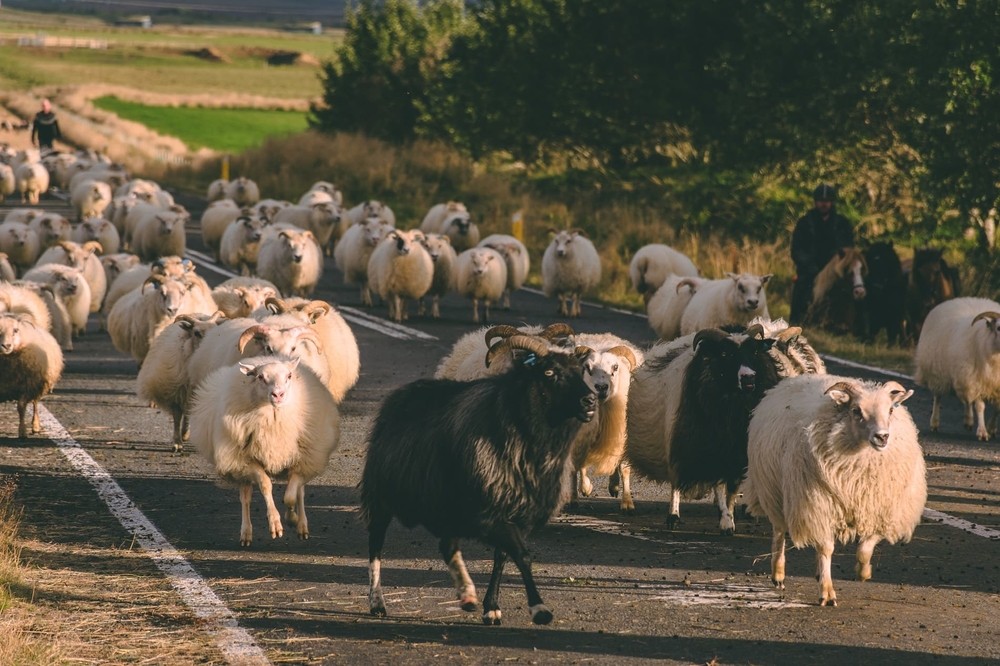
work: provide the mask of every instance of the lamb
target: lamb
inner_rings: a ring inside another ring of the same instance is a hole
[[[548,345],[550,352],[554,351],[568,353],[575,349],[575,337],[572,328],[562,322],[544,327],[538,326],[529,326],[515,327],[507,325],[480,328],[464,335],[457,340],[449,353],[439,363],[433,377],[437,379],[449,379],[459,381],[470,381],[505,372],[510,369],[509,358],[501,354],[489,357],[488,353],[492,344],[499,338],[508,338],[514,335],[525,335],[541,339]]]
[[[131,241],[131,249],[144,261],[153,261],[160,257],[173,255],[183,256],[186,250],[186,236],[185,225],[188,220],[186,213],[176,211],[162,210],[154,214],[143,217],[135,228]]]
[[[793,372],[779,365],[770,352],[782,340],[787,341],[801,333],[799,328],[786,329],[764,339],[764,327],[758,324],[748,329],[736,326],[729,330],[705,329],[669,343],[660,343],[646,353],[646,362],[633,374],[629,397],[626,453],[629,465],[621,470],[627,496],[630,468],[657,482],[669,482],[672,487],[672,501],[667,523],[672,529],[679,519],[681,494],[698,497],[713,488],[721,516],[719,525],[721,533],[730,534],[735,530],[734,513],[736,493],[746,470],[746,429],[752,411],[766,390],[776,385],[781,377],[779,370]],[[623,508],[632,502],[623,498]]]
[[[381,561],[386,532],[394,517],[407,528],[422,524],[439,539],[440,552],[449,569],[463,610],[474,611],[478,597],[461,555],[459,538],[476,537],[494,548],[494,567],[483,604],[483,623],[500,625],[499,589],[505,561],[511,557],[522,574],[533,624],[549,624],[553,618],[534,582],[525,536],[558,513],[572,468],[570,459],[572,444],[582,424],[592,420],[596,406],[594,395],[583,379],[580,358],[574,355],[550,353],[545,342],[531,337],[514,335],[496,344],[513,361],[510,372],[476,381],[419,380],[394,391],[384,402],[372,428],[360,485],[361,513],[369,532],[369,613],[384,617],[387,613],[381,582]]]
[[[423,316],[425,312],[425,299],[431,297],[431,317],[440,318],[440,297],[446,294],[454,288],[457,255],[447,236],[439,234],[425,234],[422,242],[433,263],[434,273],[430,288],[424,297],[419,298],[418,315]]]
[[[80,269],[90,289],[89,312],[99,312],[107,290],[107,284],[104,269],[98,256],[101,252],[101,245],[93,240],[80,244],[70,241],[60,241],[45,251],[38,259],[35,266],[42,266],[48,263],[60,264]]]
[[[268,299],[279,296],[277,287],[268,281],[259,278],[247,277],[229,278],[212,290],[211,294],[219,310],[229,319],[248,317],[255,311],[265,306]]]
[[[526,246],[519,240],[513,236],[504,234],[491,234],[480,241],[479,246],[492,248],[502,255],[507,265],[507,284],[503,296],[502,306],[505,310],[510,308],[510,297],[511,293],[522,287],[526,280],[530,269],[530,258]]]
[[[974,414],[977,440],[988,441],[991,434],[985,422],[985,406],[988,401],[1000,407],[1000,303],[985,298],[959,297],[942,302],[933,308],[924,321],[915,352],[915,380],[919,385],[927,387],[934,395],[930,424],[931,430],[936,432],[940,426],[940,399],[946,394],[955,393],[965,408],[964,422],[967,429],[973,429]]]
[[[34,230],[38,237],[41,249],[45,250],[61,241],[70,240],[72,229],[68,220],[64,217],[55,213],[42,213],[28,222],[30,228]]]
[[[310,206],[291,206],[281,209],[275,214],[273,222],[277,224],[291,224],[301,228],[311,230],[322,248],[332,247],[334,232],[339,230],[342,211],[335,202],[316,202]]]
[[[295,360],[265,356],[251,358],[236,365],[218,369],[197,389],[192,400],[190,416],[191,436],[201,454],[210,461],[221,478],[239,484],[242,515],[240,542],[243,547],[251,546],[253,537],[250,516],[250,502],[255,482],[266,500],[270,536],[277,539],[283,535],[281,519],[273,501],[271,476],[287,473],[288,483],[284,496],[286,519],[296,525],[299,538],[309,539],[309,531],[304,502],[306,484],[324,470],[332,453],[339,445],[340,432],[337,404],[314,375]]]
[[[41,251],[39,240],[36,233],[25,223],[14,221],[5,221],[0,226],[0,250],[6,254],[10,263],[22,272],[35,264]]]
[[[408,318],[407,299],[417,300],[424,296],[430,288],[434,273],[433,263],[428,253],[421,243],[424,235],[418,230],[405,231],[393,229],[373,251],[368,264],[368,282],[375,293],[388,304],[389,317],[398,323]]]
[[[17,191],[15,174],[12,167],[0,161],[0,204]]]
[[[353,283],[359,284],[362,303],[367,306],[372,307],[371,291],[368,282],[368,265],[372,252],[394,227],[377,217],[372,217],[347,229],[334,249],[335,266],[343,273],[345,284]]]
[[[633,256],[629,266],[629,274],[633,288],[642,295],[647,303],[653,295],[670,275],[685,277],[696,277],[700,274],[693,262],[684,254],[665,244],[654,243],[641,246]]]
[[[193,306],[192,287],[178,279],[171,279],[155,275],[149,277],[141,288],[131,291],[116,302],[108,316],[108,329],[112,342],[116,349],[133,357],[139,365],[140,369],[152,343],[160,332],[172,323],[176,315],[193,314],[200,311]]]
[[[458,253],[476,246],[480,241],[480,233],[477,225],[472,221],[469,213],[464,204],[455,201],[433,205],[421,222],[420,230],[426,233],[439,233],[447,236]]]
[[[255,271],[259,255],[260,242],[266,222],[254,215],[241,214],[227,226],[222,236],[221,242],[218,248],[217,257],[224,265],[240,272],[244,276],[249,276]]]
[[[544,252],[542,264],[543,291],[547,297],[557,296],[560,302],[559,314],[564,316],[579,317],[581,313],[580,302],[581,295],[597,286],[601,278],[601,263],[600,258],[592,242],[576,230],[554,232],[555,236]]]
[[[330,304],[322,301],[293,298],[287,299],[271,298],[266,301],[267,310],[275,314],[286,314],[296,317],[310,328],[317,336],[329,369],[329,378],[325,382],[337,404],[342,402],[347,392],[357,383],[360,372],[360,353],[356,339],[352,331],[343,318]],[[267,316],[261,317],[262,321],[267,321]]]
[[[118,254],[121,245],[119,233],[113,223],[106,219],[98,217],[91,217],[86,219],[73,230],[70,240],[80,244],[90,241],[97,241],[102,249],[102,254]]]
[[[672,340],[680,336],[682,318],[697,289],[710,281],[696,277],[683,277],[676,275],[668,275],[655,293],[648,297],[647,304],[647,313],[650,326],[657,334],[661,340],[667,341]]]
[[[855,571],[860,581],[870,580],[872,551],[881,540],[908,542],[920,521],[927,496],[925,463],[914,423],[902,403],[913,394],[895,381],[879,384],[844,377],[803,375],[785,380],[767,394],[756,409],[748,429],[748,480],[744,491],[750,514],[767,517],[773,526],[771,573],[774,586],[784,589],[786,531],[797,549],[809,545],[816,549],[819,606],[838,605],[830,570],[835,541],[846,543],[858,540]]]
[[[88,316],[90,312],[91,294],[89,285],[80,269],[60,264],[50,263],[37,266],[24,274],[23,280],[49,285],[59,297],[65,306],[70,319],[72,335],[79,336],[85,333]]]
[[[323,254],[312,232],[286,226],[269,228],[272,233],[267,234],[262,238],[258,255],[257,270],[259,277],[269,280],[278,288],[282,295],[308,296],[313,292],[322,274],[323,266]]]
[[[21,202],[38,206],[41,194],[48,192],[50,181],[50,176],[44,165],[38,162],[25,162],[15,167],[15,178],[17,182],[17,189],[21,196]]]
[[[725,278],[710,281],[697,287],[681,319],[681,335],[687,335],[703,329],[721,326],[728,324],[745,324],[755,317],[769,317],[766,300],[765,286],[773,274],[768,274],[759,276],[747,273],[739,274],[727,273]]]
[[[216,259],[219,260],[219,252],[222,238],[228,226],[242,215],[250,216],[250,211],[243,211],[231,199],[214,200],[204,211],[200,221],[201,236],[204,244],[209,247]]]
[[[109,184],[99,180],[83,180],[75,185],[71,193],[71,204],[74,210],[77,223],[89,217],[101,217],[104,211],[112,201],[112,192]]]
[[[63,368],[63,356],[58,344],[49,332],[35,324],[29,317],[10,313],[0,314],[0,402],[16,401],[19,420],[18,437],[22,440],[27,439],[26,409],[29,402],[33,405],[32,433],[37,433],[41,430],[38,409],[38,402],[50,392],[61,376]]]
[[[227,198],[232,199],[239,207],[251,206],[260,200],[260,195],[258,186],[254,181],[244,176],[241,176],[228,183],[225,190]]]
[[[484,247],[467,249],[457,256],[455,268],[455,278],[456,288],[459,294],[471,299],[473,304],[473,322],[479,323],[479,301],[482,300],[484,305],[484,319],[488,322],[490,318],[489,310],[491,303],[500,301],[507,286],[507,266],[502,255],[495,250]]]

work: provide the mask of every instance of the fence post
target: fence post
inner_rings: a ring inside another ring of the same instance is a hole
[[[523,243],[524,241],[524,225],[523,212],[519,210],[512,215],[511,222],[511,226],[512,234],[515,238]]]
[[[230,155],[224,155],[221,162],[221,179],[228,182],[230,179]]]

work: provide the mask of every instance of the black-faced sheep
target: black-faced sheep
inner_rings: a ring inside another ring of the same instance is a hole
[[[579,232],[562,230],[557,232],[545,251],[542,262],[542,271],[543,291],[548,298],[556,296],[560,303],[558,313],[564,316],[579,317],[581,313],[580,300],[582,295],[597,286],[601,278],[601,260],[593,243]]]
[[[252,545],[250,502],[254,483],[260,490],[267,506],[269,532],[272,538],[282,537],[283,529],[272,495],[272,476],[287,475],[288,483],[284,496],[286,519],[295,524],[299,538],[308,540],[309,530],[305,510],[305,485],[325,469],[331,454],[339,444],[339,418],[337,406],[330,394],[313,373],[295,360],[262,355],[214,371],[195,392],[190,409],[191,439],[222,479],[239,484],[242,515],[240,542],[243,547]]]
[[[27,316],[3,312],[0,316],[0,402],[16,401],[19,420],[18,435],[19,439],[27,439],[26,410],[29,402],[33,404],[32,432],[37,433],[41,430],[37,403],[50,392],[61,376],[63,368],[63,356],[58,344],[49,332],[39,327]]]
[[[440,553],[447,564],[464,611],[475,610],[477,597],[459,548],[460,538],[476,537],[495,548],[493,571],[483,605],[483,621],[487,624],[500,624],[499,587],[507,557],[513,559],[523,578],[533,623],[548,624],[554,616],[544,603],[535,584],[525,539],[530,531],[544,524],[559,510],[572,469],[571,447],[579,428],[593,417],[597,401],[583,379],[580,359],[574,355],[549,353],[545,342],[525,336],[513,336],[497,344],[516,359],[508,373],[472,382],[421,379],[396,390],[385,400],[373,426],[360,487],[362,513],[369,531],[370,613],[385,617],[386,607],[381,585],[381,559],[386,532],[394,516],[406,527],[423,525],[440,540]]]
[[[774,586],[784,588],[786,532],[797,549],[809,545],[816,549],[820,605],[837,605],[830,570],[835,543],[858,541],[856,573],[859,581],[871,578],[871,555],[879,540],[908,542],[923,513],[927,492],[925,465],[915,426],[907,410],[899,405],[913,394],[894,381],[881,385],[830,375],[805,375],[784,380],[761,400],[749,425],[747,501],[751,514],[767,516],[773,527],[771,570]]]
[[[933,404],[930,425],[932,431],[937,431],[940,426],[940,399],[946,394],[955,393],[965,408],[965,427],[971,430],[975,424],[977,440],[987,441],[991,436],[985,421],[985,406],[988,401],[1000,408],[1000,303],[984,298],[962,297],[944,301],[933,308],[924,321],[915,353],[915,381],[933,392]]]
[[[476,246],[480,241],[480,233],[478,227],[472,220],[467,208],[463,203],[455,201],[433,205],[421,222],[420,230],[426,233],[438,233],[448,236],[453,246],[458,253]]]

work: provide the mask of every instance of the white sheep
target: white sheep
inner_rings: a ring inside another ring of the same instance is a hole
[[[360,372],[360,354],[356,338],[347,323],[331,304],[322,301],[293,298],[285,299],[273,298],[267,300],[266,307],[269,312],[294,316],[316,333],[329,368],[329,377],[325,382],[338,404],[343,400],[347,392],[357,383]],[[267,315],[261,315],[259,319],[267,321]],[[254,317],[259,318],[255,312]]]
[[[693,262],[684,254],[665,244],[653,243],[640,247],[633,256],[629,266],[629,274],[633,288],[642,295],[647,302],[671,274],[683,277],[696,277],[700,274]]]
[[[507,265],[507,284],[503,296],[502,306],[505,310],[510,308],[510,297],[512,292],[521,288],[527,279],[530,269],[530,257],[526,246],[514,236],[503,234],[491,234],[480,241],[479,246],[491,248],[499,252],[504,258]]]
[[[12,222],[16,222],[29,225],[32,220],[45,214],[46,211],[40,208],[12,208],[4,216],[3,223]]]
[[[368,263],[368,283],[373,291],[387,303],[389,315],[395,322],[400,322],[408,318],[407,300],[419,300],[428,292],[433,280],[434,271],[433,262],[422,244],[423,233],[417,229],[407,231],[403,230],[393,229],[373,251]]]
[[[255,214],[267,223],[271,223],[279,211],[294,204],[285,200],[270,199],[262,199],[250,208],[250,211]]]
[[[17,191],[16,184],[16,180],[13,169],[10,165],[0,162],[0,204]]]
[[[112,193],[110,185],[104,181],[96,180],[83,180],[76,184],[71,193],[71,204],[78,222],[90,217],[99,217],[103,215],[104,211],[110,204],[112,200]]]
[[[144,225],[146,220],[154,218],[161,214],[165,214],[174,217],[183,217],[185,222],[189,221],[190,215],[183,206],[176,205],[165,207],[139,200],[128,212],[125,217],[123,228],[120,232],[124,247],[134,251],[134,237],[139,227]]]
[[[253,312],[264,306],[269,298],[275,298],[279,296],[279,291],[273,283],[259,278],[247,277],[237,277],[228,279],[213,289],[211,293],[218,308],[227,318],[232,319],[252,316]]]
[[[18,437],[23,440],[28,437],[26,411],[28,402],[33,404],[32,433],[40,433],[40,421],[37,402],[50,392],[61,376],[64,360],[59,345],[49,332],[34,323],[30,317],[11,313],[0,314],[0,402],[16,401],[19,420]]]
[[[902,403],[913,394],[894,381],[880,384],[829,375],[803,375],[782,381],[766,394],[755,410],[749,426],[747,483],[743,486],[750,514],[767,516],[773,527],[771,568],[773,585],[783,589],[785,574],[785,533],[789,535],[795,548],[815,547],[821,606],[837,604],[830,566],[836,541],[847,543],[857,540],[856,575],[863,582],[871,577],[871,555],[880,540],[908,542],[921,518],[927,495],[925,463],[914,423]]]
[[[136,254],[119,252],[117,253],[103,254],[100,259],[101,263],[105,270],[106,282],[109,294],[113,287],[114,283],[120,275],[140,264],[140,258]]]
[[[11,262],[9,256],[4,252],[0,252],[0,282],[12,282],[16,277],[16,272],[14,266]]]
[[[71,317],[63,297],[56,293],[57,287],[37,282],[20,280],[13,283],[13,285],[29,291],[40,299],[47,311],[48,324],[43,325],[43,321],[32,315],[33,321],[41,328],[49,331],[57,341],[64,352],[73,350],[73,326]],[[0,311],[12,309],[4,307],[3,294],[0,292]],[[64,288],[69,285],[60,283],[57,288]]]
[[[167,210],[160,210],[154,214],[146,216],[139,220],[131,240],[131,249],[144,261],[153,261],[160,257],[173,255],[183,256],[186,250],[186,232],[185,227],[188,217],[186,213]]]
[[[70,222],[64,217],[56,213],[44,212],[29,221],[29,227],[35,231],[38,237],[41,249],[44,250],[62,241],[71,239],[72,229]]]
[[[175,452],[180,452],[188,435],[186,418],[191,389],[188,373],[188,360],[200,344],[207,332],[216,326],[223,317],[221,312],[209,314],[180,315],[158,335],[152,343],[137,377],[137,395],[144,400],[156,405],[171,414],[173,426],[173,443]]]
[[[500,302],[507,285],[507,265],[502,255],[495,250],[485,247],[469,248],[458,255],[455,264],[455,281],[456,289],[459,294],[472,300],[473,308],[473,322],[480,322],[479,303],[483,301],[485,322],[490,320],[490,304]]]
[[[299,538],[308,539],[309,532],[304,503],[304,485],[324,470],[332,453],[339,445],[339,417],[336,404],[329,393],[309,370],[301,367],[296,360],[286,360],[276,357],[257,357],[215,371],[194,394],[190,411],[191,437],[198,449],[212,463],[220,478],[240,484],[242,514],[240,542],[243,547],[251,545],[250,499],[255,482],[266,500],[270,537],[277,538],[283,535],[281,519],[273,501],[271,475],[288,474],[288,483],[284,496],[286,519],[295,524]]]
[[[232,199],[239,207],[250,206],[256,203],[260,200],[260,196],[259,189],[255,181],[243,176],[241,176],[230,181],[227,185],[225,190],[227,198]]]
[[[133,195],[127,195],[120,197],[113,197],[111,204],[104,211],[103,217],[108,220],[114,225],[123,244],[127,219],[132,210],[140,203],[145,203]]]
[[[90,287],[81,269],[61,264],[47,263],[32,268],[22,276],[23,280],[49,285],[57,296],[61,299],[69,316],[74,336],[84,335],[90,310],[91,296]]]
[[[647,305],[648,322],[661,340],[669,341],[680,336],[682,318],[685,310],[692,299],[696,290],[709,281],[705,279],[696,277],[683,277],[676,275],[669,275],[652,296],[648,298]]]
[[[449,237],[454,248],[459,252],[476,246],[480,241],[480,233],[477,225],[471,221],[471,217],[464,203],[454,201],[433,205],[425,216],[419,228],[425,233],[436,233],[443,234]]]
[[[6,313],[27,316],[38,326],[46,330],[51,330],[51,317],[47,305],[35,290],[26,285],[0,282],[0,313]]]
[[[221,241],[227,227],[244,213],[231,199],[221,199],[213,202],[203,211],[200,222],[200,229],[203,242],[212,252],[218,260]],[[248,210],[245,214],[249,214]]]
[[[86,219],[72,231],[71,240],[80,244],[90,241],[97,241],[102,248],[101,255],[116,254],[120,251],[120,235],[112,222],[104,218],[98,217],[91,217]]]
[[[334,249],[334,258],[336,266],[343,274],[345,284],[359,284],[362,303],[367,306],[372,306],[371,291],[368,282],[368,263],[373,251],[394,227],[378,217],[372,217],[347,229]]]
[[[425,234],[422,242],[434,265],[434,274],[431,285],[425,296],[419,299],[418,315],[423,316],[425,312],[425,302],[426,298],[431,298],[431,317],[440,318],[440,298],[455,288],[456,263],[457,255],[447,236],[440,234]]]
[[[392,209],[386,204],[377,200],[368,200],[356,205],[345,212],[342,217],[341,226],[341,237],[348,227],[358,224],[372,217],[376,217],[382,220],[391,226],[395,228],[396,220],[395,215]]]
[[[275,284],[283,295],[308,296],[313,292],[322,274],[323,266],[323,253],[312,232],[283,225],[270,227],[261,240],[258,254],[257,269],[258,276]]]
[[[334,184],[328,181],[316,181],[302,196],[299,201],[299,205],[309,205],[318,201],[327,200],[333,201],[339,206],[343,206],[343,195],[341,191],[336,188]],[[330,197],[326,200],[324,197]]]
[[[226,188],[228,184],[228,181],[224,179],[216,179],[209,184],[206,191],[206,199],[212,203],[222,200],[226,200]]]
[[[717,327],[727,324],[745,324],[757,316],[769,317],[766,299],[765,286],[773,274],[760,275],[726,273],[726,278],[708,281],[698,286],[686,308],[681,319],[681,335],[687,335],[703,329]]]
[[[262,219],[253,214],[241,214],[226,227],[218,248],[217,257],[224,265],[238,271],[244,276],[252,275],[255,271],[259,255],[260,243],[263,230],[267,223]]]
[[[34,265],[38,258],[41,251],[39,240],[36,234],[26,223],[11,220],[0,223],[0,250],[6,254],[9,260],[19,271],[23,271]]]
[[[915,380],[919,385],[927,387],[934,395],[930,424],[931,430],[936,432],[940,426],[940,398],[950,393],[956,394],[965,407],[964,425],[971,430],[975,426],[977,439],[987,441],[991,437],[985,421],[985,406],[988,401],[1000,408],[1000,303],[984,298],[962,297],[944,301],[933,308],[924,321],[915,352]]]
[[[171,278],[189,277],[194,274],[195,265],[189,260],[174,256],[161,258],[152,264],[137,264],[121,273],[110,286],[102,306],[102,313],[105,319],[119,299],[130,292],[143,286],[147,279],[153,275],[158,275]],[[209,299],[211,299],[211,290],[208,289]],[[200,307],[198,311],[206,311]]]
[[[581,313],[580,303],[581,295],[597,286],[601,278],[601,261],[596,249],[591,241],[576,230],[556,231],[553,239],[544,252],[542,266],[543,291],[547,297],[558,297],[560,304],[558,312],[564,316],[579,317]]]
[[[21,202],[33,205],[38,205],[41,195],[49,190],[50,176],[44,165],[38,162],[25,162],[15,168],[15,178],[17,182],[17,189],[21,196]]]
[[[317,202],[309,206],[299,205],[286,207],[276,212],[273,220],[274,224],[291,224],[300,228],[311,230],[322,248],[332,248],[332,243],[335,239],[334,233],[338,231],[342,214],[340,207],[333,201]],[[325,253],[329,256],[329,252]]]
[[[173,279],[151,275],[141,287],[126,294],[114,304],[108,316],[108,332],[116,349],[133,357],[141,367],[152,343],[160,332],[172,323],[176,316],[182,314],[193,314],[202,312],[193,306],[192,287],[178,279]]]
[[[48,263],[60,264],[80,269],[90,289],[90,313],[99,311],[106,295],[107,289],[107,283],[104,268],[98,256],[101,252],[101,247],[98,242],[90,241],[80,244],[70,241],[61,241],[44,251],[38,259],[35,266],[42,266]]]

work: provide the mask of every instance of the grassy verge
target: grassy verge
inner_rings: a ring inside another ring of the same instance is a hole
[[[193,149],[206,148],[226,152],[240,152],[259,145],[269,138],[301,132],[307,128],[305,113],[257,109],[208,109],[193,107],[166,107],[150,106],[122,100],[114,97],[101,97],[93,101],[94,107],[114,113],[124,119],[137,122],[160,133],[176,137]]]

